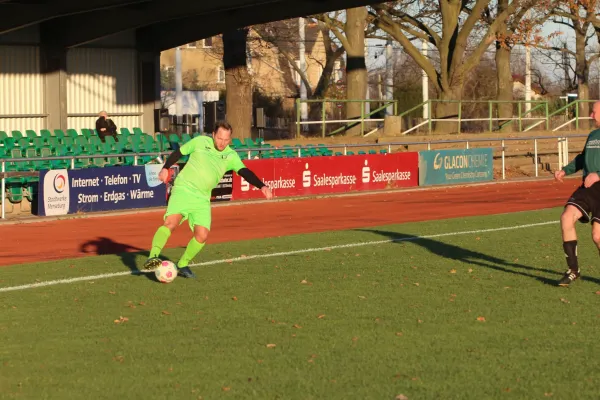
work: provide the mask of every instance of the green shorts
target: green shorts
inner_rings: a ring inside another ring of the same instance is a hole
[[[169,215],[182,215],[181,224],[187,219],[192,232],[195,226],[202,226],[209,230],[211,226],[211,210],[210,197],[202,196],[192,192],[185,188],[174,186],[171,192],[166,212],[164,216],[165,220]]]

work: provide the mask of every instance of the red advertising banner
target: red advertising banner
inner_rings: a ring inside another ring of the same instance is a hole
[[[418,186],[419,179],[418,172],[418,152],[413,152],[387,154],[296,158],[251,160],[244,160],[245,165],[255,172],[260,179],[272,188],[275,196],[280,197],[388,189],[400,187],[411,187]],[[262,193],[248,183],[236,174],[234,174],[232,200],[262,198]]]

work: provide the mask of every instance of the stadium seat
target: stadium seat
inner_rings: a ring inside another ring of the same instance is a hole
[[[4,131],[0,131],[0,142],[4,141],[8,136],[6,132]]]
[[[38,137],[37,133],[35,131],[31,130],[26,130],[26,136],[32,140]]]
[[[79,135],[75,129],[67,129],[67,135],[72,138],[74,139],[78,137]]]
[[[144,134],[140,127],[134,127],[133,129],[133,133],[136,135],[142,135]]]
[[[15,130],[11,132],[11,136],[16,140],[22,139],[23,137],[22,133],[19,131]]]
[[[49,141],[52,137],[51,132],[49,130],[43,129],[41,130],[40,131],[40,136],[46,140]]]
[[[54,135],[57,139],[61,140],[65,138],[66,137],[65,133],[61,130],[59,129],[55,129],[54,131]]]
[[[130,136],[131,134],[131,133],[128,128],[120,128],[121,134],[125,136]]]

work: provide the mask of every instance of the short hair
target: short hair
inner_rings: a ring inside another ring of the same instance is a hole
[[[228,122],[224,121],[219,121],[215,123],[215,127],[214,128],[213,133],[215,133],[221,128],[229,131],[232,133],[233,130],[231,125]]]

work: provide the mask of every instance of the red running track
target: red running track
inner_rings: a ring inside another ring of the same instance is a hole
[[[213,208],[213,228],[208,243],[254,239],[295,234],[378,226],[390,224],[523,211],[561,206],[580,183],[580,179],[571,179],[561,183],[550,181],[533,181],[408,191],[279,202],[244,204]],[[0,266],[103,254],[116,254],[132,251],[144,251],[149,248],[154,232],[162,222],[162,210],[133,214],[74,219],[50,220],[24,224],[0,224]],[[168,247],[181,247],[187,245],[191,235],[188,225],[184,223],[170,238]],[[89,253],[84,252],[81,246],[90,241],[96,242]]]

